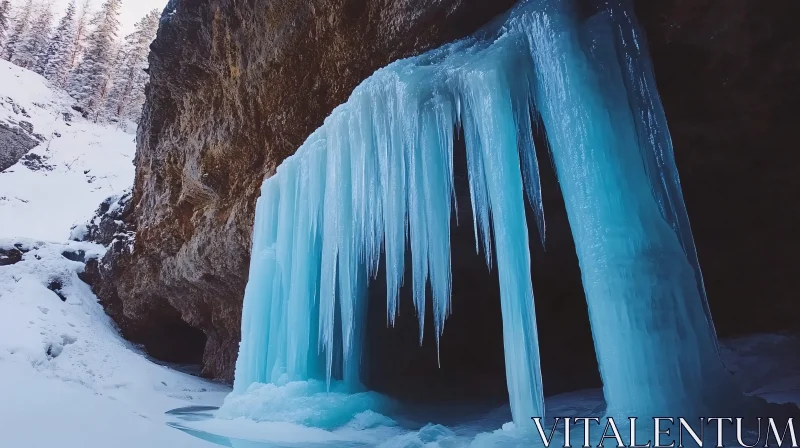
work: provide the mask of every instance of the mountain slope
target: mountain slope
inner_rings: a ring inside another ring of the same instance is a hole
[[[43,77],[0,59],[0,130],[11,129],[4,133],[35,146],[16,163],[0,172],[0,237],[26,237],[53,241],[66,240],[69,236],[71,226],[88,218],[104,198],[131,186],[134,170],[135,136],[116,127],[99,125],[82,118],[79,113],[71,108],[74,101],[63,91],[50,88]],[[0,153],[5,153],[8,148],[0,140]]]
[[[134,136],[116,127],[90,123],[71,108],[72,100],[62,91],[49,87],[43,77],[0,60],[0,153],[10,155],[8,142],[1,137],[10,133],[27,153],[15,155],[19,160],[0,173],[0,429],[0,445],[33,448],[57,446],[69,448],[104,447],[209,447],[207,443],[166,426],[165,411],[178,407],[219,404],[229,388],[155,363],[138,348],[123,339],[84,279],[86,261],[100,259],[107,249],[99,244],[66,240],[88,232],[107,233],[95,236],[106,245],[114,238],[113,230],[84,225],[107,196],[116,196],[130,187],[133,177]]]

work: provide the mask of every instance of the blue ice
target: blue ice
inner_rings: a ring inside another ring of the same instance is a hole
[[[263,184],[256,211],[250,272],[242,319],[242,337],[232,398],[263,389],[263,384],[284,385],[319,379],[338,392],[363,393],[361,370],[368,284],[383,258],[386,268],[387,326],[397,320],[399,288],[409,276],[422,340],[427,299],[431,301],[437,344],[451,310],[450,218],[456,206],[472,207],[476,248],[499,273],[507,383],[514,424],[529,425],[531,417],[545,415],[527,226],[536,225],[545,243],[545,223],[533,126],[541,122],[562,190],[577,250],[609,413],[654,415],[701,411],[732,388],[718,356],[716,341],[675,164],[669,134],[642,35],[627,0],[583,2],[560,0],[525,0],[474,36],[384,67],[365,80]],[[454,139],[464,134],[471,204],[456,204],[453,183]],[[406,247],[412,256],[410,275],[404,273]],[[526,222],[526,203],[532,208],[535,223]]]

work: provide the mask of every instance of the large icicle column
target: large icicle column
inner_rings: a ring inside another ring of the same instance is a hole
[[[323,379],[351,392],[359,389],[368,277],[376,275],[381,258],[386,261],[388,325],[395,323],[407,247],[412,251],[411,283],[421,339],[425,323],[426,289],[430,285],[435,333],[438,342],[451,308],[450,218],[455,204],[453,172],[454,138],[463,132],[477,250],[483,250],[488,266],[496,258],[500,284],[507,383],[514,422],[521,426],[544,413],[527,225],[536,224],[543,237],[545,226],[532,124],[541,117],[564,196],[582,271],[593,332],[609,413],[616,415],[694,415],[740,397],[721,364],[664,117],[644,45],[627,1],[526,0],[479,34],[414,58],[394,62],[369,78],[264,182],[257,208],[250,276],[243,309],[242,336],[233,397],[243,394],[254,384]],[[537,223],[526,223],[525,199],[532,207]]]
[[[729,409],[741,397],[718,357],[716,337],[707,304],[700,270],[676,170],[671,142],[643,38],[633,19],[632,5],[625,0],[615,0],[580,23],[577,11],[567,10],[573,6],[563,1],[561,14],[532,14],[524,19],[537,70],[537,104],[547,132],[576,245],[609,415],[623,416],[712,415],[714,410]]]

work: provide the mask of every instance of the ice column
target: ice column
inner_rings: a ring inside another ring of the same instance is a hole
[[[549,13],[535,13],[522,17],[537,70],[537,106],[545,125],[576,245],[609,414],[621,416],[706,415],[710,410],[726,408],[738,395],[720,361],[674,163],[668,133],[641,38],[635,28],[627,1],[611,1],[587,19],[580,18],[573,4],[552,2]]]

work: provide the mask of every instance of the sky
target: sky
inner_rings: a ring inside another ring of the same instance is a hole
[[[151,10],[158,9],[160,14],[169,0],[123,0],[123,5],[120,18],[122,29],[120,33],[120,37],[130,34],[134,29],[134,24],[147,14]],[[54,10],[56,14],[56,21],[62,15],[70,0],[54,0]],[[96,11],[104,0],[91,0],[92,7],[92,11]],[[83,1],[76,2],[80,5]],[[15,1],[19,4],[19,0]]]

